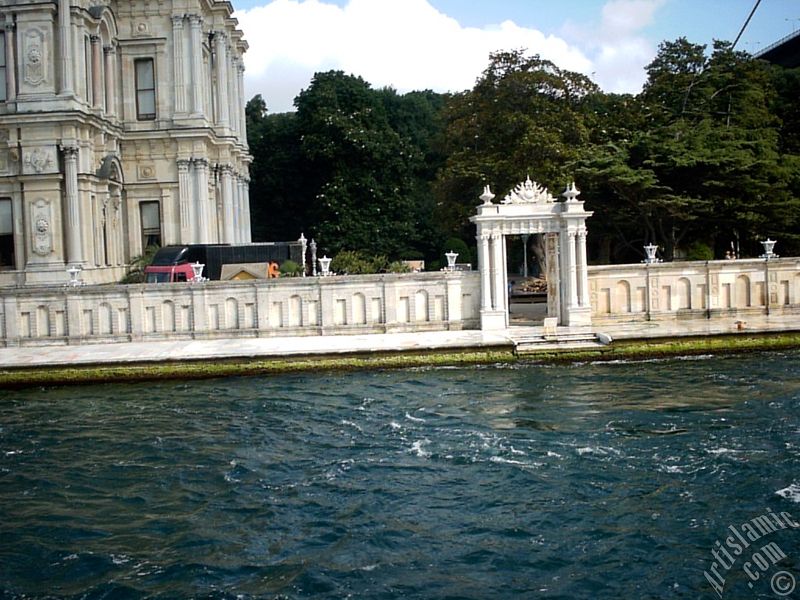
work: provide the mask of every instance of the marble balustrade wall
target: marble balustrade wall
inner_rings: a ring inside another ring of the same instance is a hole
[[[0,346],[106,343],[157,340],[310,335],[340,335],[366,333],[475,329],[479,322],[479,277],[477,272],[369,275],[363,276],[169,284],[21,288],[0,291]]]
[[[596,325],[610,322],[644,320],[666,320],[678,318],[713,318],[723,316],[745,316],[749,314],[783,314],[800,311],[800,258],[779,258],[767,261],[763,259],[675,262],[671,263],[597,266],[589,267],[589,282],[592,310],[592,322]]]

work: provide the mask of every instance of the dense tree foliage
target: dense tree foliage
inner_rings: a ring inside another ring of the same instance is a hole
[[[315,75],[310,86],[296,98],[296,113],[268,115],[259,95],[248,104],[249,144],[255,157],[251,187],[256,189],[254,228],[257,239],[295,239],[301,232],[315,237],[325,251],[335,253],[345,249],[359,250],[372,254],[409,258],[420,255],[437,244],[431,219],[432,201],[429,189],[440,162],[436,141],[443,97],[429,92],[417,92],[400,96],[392,89],[374,90],[361,78],[333,71]]]
[[[722,257],[733,247],[748,256],[760,253],[759,239],[778,237],[782,254],[800,253],[800,104],[800,71],[774,67],[716,41],[712,50],[682,38],[662,44],[647,70],[647,84],[638,96],[603,93],[587,78],[520,51],[496,52],[472,90],[451,96],[425,92],[399,94],[391,89],[374,89],[361,78],[338,72],[318,73],[296,100],[296,113],[268,115],[263,99],[257,95],[247,106],[250,148],[253,154],[251,198],[256,239],[295,239],[301,231],[316,238],[328,253],[350,250],[389,257],[441,260],[442,247],[454,237],[473,245],[473,231],[468,221],[483,185],[488,184],[501,196],[527,175],[557,194],[574,178],[594,215],[589,222],[591,259],[600,262],[639,261],[644,243],[658,243],[665,256]]]
[[[436,191],[438,203],[437,219],[444,228],[467,239],[472,236],[468,219],[474,212],[477,194],[488,181],[498,191],[508,191],[527,175],[558,193],[572,177],[567,166],[576,160],[590,137],[583,103],[589,95],[600,90],[584,75],[561,70],[552,63],[536,56],[528,57],[521,51],[492,53],[489,64],[473,90],[454,96],[445,111],[447,160],[437,179]]]

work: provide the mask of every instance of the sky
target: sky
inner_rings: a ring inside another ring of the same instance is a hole
[[[245,92],[247,99],[261,93],[271,113],[293,110],[293,100],[301,90],[307,88],[314,73],[334,69],[361,76],[375,88],[391,86],[401,93],[428,88],[438,92],[457,92],[470,89],[487,65],[490,52],[521,48],[550,60],[562,68],[584,73],[607,92],[638,93],[645,80],[645,66],[655,57],[660,42],[684,36],[694,43],[711,45],[714,39],[734,40],[758,0],[233,0],[235,15],[250,47],[245,56]],[[762,0],[736,48],[754,53],[800,29],[800,0]]]

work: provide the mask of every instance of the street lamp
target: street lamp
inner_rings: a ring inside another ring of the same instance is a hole
[[[72,265],[66,269],[67,273],[69,274],[70,280],[68,284],[69,286],[76,287],[80,286],[84,283],[78,277],[83,268],[79,265]]]
[[[651,244],[645,245],[644,249],[646,253],[646,257],[644,261],[647,264],[652,264],[656,263],[661,262],[660,259],[656,258],[656,252],[658,249],[658,245]]]
[[[458,253],[456,253],[451,250],[451,251],[445,254],[447,261],[447,270],[451,271],[455,271],[456,260],[458,256]]]
[[[203,270],[206,265],[198,261],[194,263],[190,263],[191,269],[192,267],[193,275],[192,282],[201,282],[206,280],[202,275]]]
[[[776,241],[769,238],[760,242],[764,249],[764,254],[761,255],[761,258],[768,260],[772,258],[778,258],[778,255],[773,252]]]
[[[330,264],[332,260],[325,255],[321,258],[318,259],[321,271],[321,276],[326,277],[330,275]]]

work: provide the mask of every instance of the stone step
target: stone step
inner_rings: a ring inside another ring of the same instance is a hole
[[[529,342],[515,343],[515,353],[518,355],[530,354],[549,351],[562,351],[592,349],[598,349],[606,347],[596,340],[585,339],[583,340],[557,341],[549,340],[543,340],[535,342]]]

